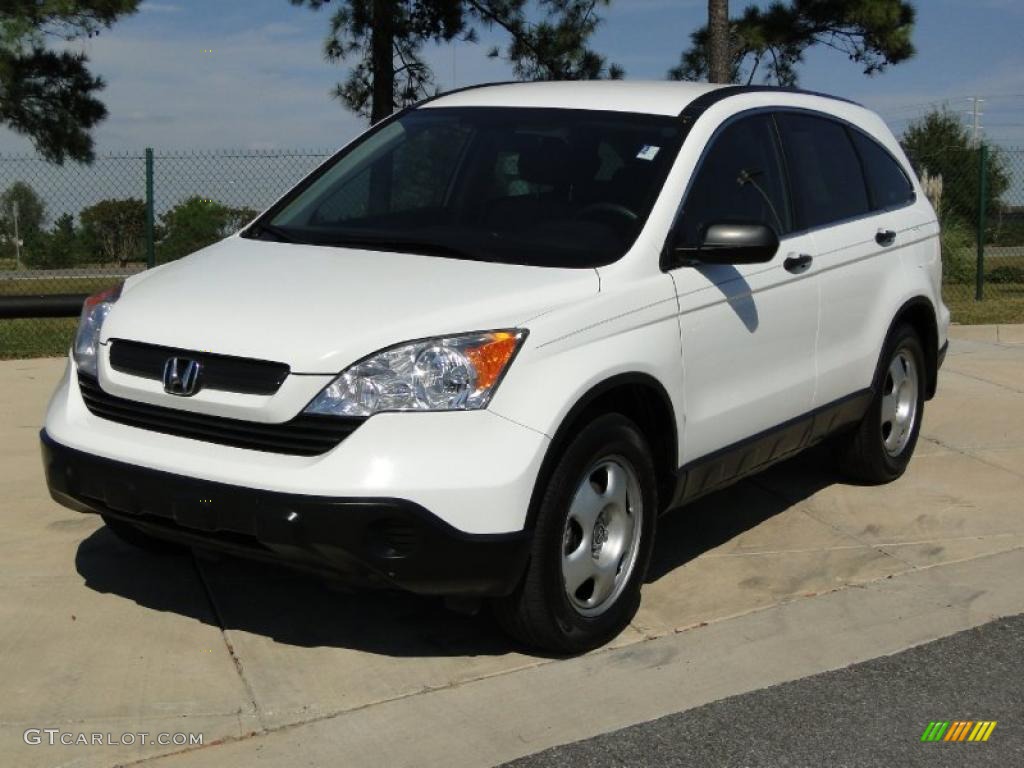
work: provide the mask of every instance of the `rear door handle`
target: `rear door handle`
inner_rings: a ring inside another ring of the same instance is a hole
[[[808,254],[802,254],[798,256],[790,256],[785,259],[783,265],[786,270],[792,273],[800,273],[807,269],[811,264],[813,260],[812,256]]]
[[[882,246],[890,246],[896,241],[896,232],[892,230],[882,229],[876,233],[875,239],[877,243]]]

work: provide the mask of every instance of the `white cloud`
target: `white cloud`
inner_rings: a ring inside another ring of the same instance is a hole
[[[904,113],[919,109],[926,110],[929,105],[955,102],[960,103],[970,96],[986,97],[1013,92],[1024,95],[1024,74],[1018,71],[1008,70],[1001,73],[997,71],[985,78],[948,82],[943,88],[932,90],[910,89],[875,94],[868,92],[860,96],[866,105],[883,113]]]
[[[141,12],[166,13],[179,13],[184,9],[180,6],[172,3],[150,2],[145,2],[141,7]]]
[[[104,77],[108,86],[100,95],[110,115],[93,133],[99,152],[135,150],[148,146],[160,148],[213,148],[236,147],[271,148],[332,148],[342,145],[365,128],[365,120],[348,111],[329,92],[345,75],[348,67],[324,62],[321,45],[326,21],[322,18],[315,23],[275,22],[206,40],[200,35],[119,34],[119,30],[76,45],[89,55],[91,71]],[[453,88],[453,50],[455,86],[510,78],[507,64],[487,58],[488,44],[428,45],[423,55],[434,69],[438,86],[445,90]],[[0,152],[31,152],[29,140],[0,128]]]

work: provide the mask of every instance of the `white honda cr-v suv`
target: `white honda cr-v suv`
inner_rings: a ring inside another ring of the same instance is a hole
[[[828,438],[843,470],[867,483],[894,480],[907,467],[944,353],[949,315],[940,298],[939,224],[900,146],[876,114],[845,100],[793,90],[670,83],[555,82],[474,87],[440,96],[398,113],[357,138],[237,235],[87,299],[66,375],[52,398],[42,437],[47,478],[53,498],[74,509],[100,513],[114,532],[140,545],[181,544],[285,562],[353,582],[448,596],[490,598],[502,624],[528,644],[571,653],[600,645],[624,628],[637,610],[659,515]]]

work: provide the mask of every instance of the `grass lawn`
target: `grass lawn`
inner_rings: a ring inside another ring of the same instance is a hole
[[[944,300],[951,312],[953,321],[962,324],[1005,324],[1024,323],[1024,284],[1017,283],[1005,284],[988,283],[984,287],[984,297],[982,301],[974,301],[974,285],[948,285],[943,288]]]
[[[0,280],[0,296],[30,296],[60,294],[91,294],[112,286],[119,282],[120,278],[98,275],[92,275],[85,277],[75,277],[65,276],[54,278],[23,280]]]
[[[8,359],[53,356],[62,356],[67,353],[78,322],[78,318],[41,318],[37,319],[8,319],[0,320],[0,359]]]

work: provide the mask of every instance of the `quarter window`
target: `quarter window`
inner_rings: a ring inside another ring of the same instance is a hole
[[[792,230],[780,154],[770,116],[763,114],[743,118],[727,126],[715,139],[702,160],[686,198],[679,226],[680,245],[697,247],[706,228],[714,223],[762,223],[769,226],[780,236]]]
[[[797,219],[801,228],[817,227],[867,214],[870,209],[867,190],[860,162],[844,125],[830,119],[791,113],[780,113],[777,118],[789,170]]]
[[[850,130],[854,144],[863,164],[864,172],[867,179],[872,209],[879,210],[901,206],[913,201],[915,195],[913,186],[897,161],[881,146],[872,139],[857,130]]]

